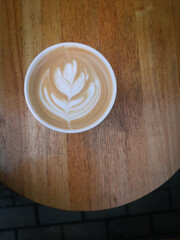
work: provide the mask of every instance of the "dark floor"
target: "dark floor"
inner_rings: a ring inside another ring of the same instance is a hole
[[[89,212],[75,212],[58,210],[42,206],[24,198],[16,194],[4,186],[1,187],[0,192],[0,240],[83,240],[103,240],[126,239],[146,239],[150,240],[159,239],[180,239],[180,169],[171,179],[158,189],[144,197],[132,203],[116,208],[103,211]]]

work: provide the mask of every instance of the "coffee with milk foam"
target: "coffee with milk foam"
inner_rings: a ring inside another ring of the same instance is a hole
[[[29,99],[33,108],[40,118],[52,126],[66,130],[81,129],[89,126],[98,121],[108,108],[112,100],[113,91],[113,87],[112,75],[104,62],[101,58],[92,52],[85,48],[76,47],[72,46],[61,46],[51,51],[42,57],[36,65],[33,70],[30,77],[28,88]]]

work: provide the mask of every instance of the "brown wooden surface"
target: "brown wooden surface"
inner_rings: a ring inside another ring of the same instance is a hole
[[[51,0],[0,0],[0,144],[0,180],[15,191],[33,200],[46,205],[62,209],[81,210],[103,209],[118,206],[134,200],[152,191],[168,179],[180,166],[180,18],[180,7],[179,0],[131,0]],[[118,90],[116,102],[110,114],[100,125],[89,131],[77,134],[63,134],[47,129],[35,120],[28,109],[25,102],[23,90],[25,73],[34,57],[42,50],[56,43],[73,41],[84,43],[93,47],[98,50],[108,59],[114,70],[117,80]]]

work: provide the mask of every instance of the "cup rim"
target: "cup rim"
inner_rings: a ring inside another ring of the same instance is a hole
[[[86,131],[91,129],[95,127],[101,123],[107,116],[110,112],[115,102],[117,91],[117,84],[115,75],[113,70],[109,62],[108,61],[100,52],[93,48],[87,45],[81,43],[73,42],[63,42],[51,46],[45,49],[38,54],[33,60],[29,66],[27,71],[26,74],[24,84],[24,91],[25,99],[29,109],[36,120],[38,120],[41,124],[50,129],[58,132],[67,133],[78,133]],[[61,47],[64,46],[70,46],[88,50],[94,54],[102,60],[105,64],[111,76],[113,87],[112,97],[109,105],[106,110],[97,121],[86,127],[78,129],[73,130],[56,127],[48,123],[40,117],[33,107],[30,100],[28,91],[28,87],[31,74],[33,71],[36,65],[41,59],[43,56],[57,48]]]

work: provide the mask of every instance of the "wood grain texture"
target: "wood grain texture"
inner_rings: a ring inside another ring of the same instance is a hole
[[[118,206],[132,201],[150,192],[166,181],[180,166],[180,31],[180,7],[179,0],[88,0],[15,0],[0,0],[0,163],[0,181],[19,193],[42,204],[62,209],[79,210],[88,210],[103,209]],[[42,50],[55,43],[72,41],[84,43],[93,47],[99,51],[108,59],[114,70],[117,80],[118,89],[116,102],[110,114],[100,125],[86,132],[77,134],[63,134],[55,132],[44,127],[35,120],[26,106],[23,89],[25,75],[29,65],[35,56]]]

